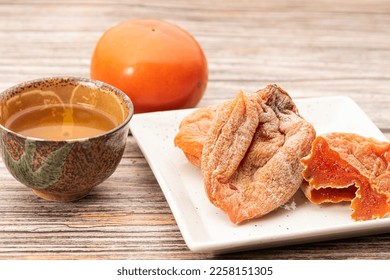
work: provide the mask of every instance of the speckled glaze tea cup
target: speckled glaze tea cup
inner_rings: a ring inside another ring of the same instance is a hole
[[[133,113],[133,103],[122,91],[101,82],[82,78],[66,77],[51,77],[26,82],[10,88],[0,94],[0,137],[1,153],[3,161],[9,171],[18,181],[31,188],[35,194],[47,200],[64,201],[72,201],[77,200],[87,195],[93,187],[103,182],[115,171],[123,155],[129,128],[129,123]],[[96,110],[109,116],[115,125],[112,129],[93,136],[61,140],[56,140],[27,136],[13,130],[6,125],[19,114],[35,108],[43,108],[54,105],[58,107],[81,106],[90,110]]]

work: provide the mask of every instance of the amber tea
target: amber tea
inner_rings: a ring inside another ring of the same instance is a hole
[[[56,104],[54,105],[45,105],[29,108],[15,114],[7,120],[5,127],[13,131],[26,136],[51,140],[65,140],[89,137],[98,135],[110,130],[118,125],[114,118],[104,112],[93,107],[82,105],[76,105]]]

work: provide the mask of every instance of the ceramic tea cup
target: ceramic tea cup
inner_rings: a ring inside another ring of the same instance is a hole
[[[115,171],[123,155],[129,128],[129,123],[133,113],[133,105],[130,99],[121,91],[111,86],[101,82],[82,78],[66,77],[51,77],[26,82],[10,88],[0,94],[0,143],[2,159],[8,170],[18,181],[31,188],[35,194],[47,200],[66,201],[77,200],[87,195],[93,187],[103,182]]]

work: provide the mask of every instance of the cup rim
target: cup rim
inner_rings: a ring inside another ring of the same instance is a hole
[[[124,92],[117,88],[107,83],[97,80],[83,77],[69,76],[49,76],[47,77],[39,78],[26,81],[16,84],[0,92],[0,96],[16,90],[20,87],[24,87],[35,84],[41,82],[53,80],[68,81],[79,83],[89,83],[93,84],[98,88],[105,88],[118,94],[122,99],[128,106],[129,112],[127,116],[124,121],[110,130],[106,131],[103,133],[88,137],[76,138],[65,140],[57,140],[41,138],[26,136],[9,129],[4,126],[0,123],[0,128],[5,131],[12,134],[16,135],[21,138],[28,140],[40,142],[67,143],[79,142],[92,140],[100,137],[114,133],[120,130],[128,124],[134,114],[134,106],[131,100]]]

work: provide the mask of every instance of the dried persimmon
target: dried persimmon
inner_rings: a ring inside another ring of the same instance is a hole
[[[259,217],[273,210],[287,202],[295,193],[301,184],[302,180],[300,159],[309,153],[311,144],[315,137],[315,131],[312,125],[300,116],[296,107],[291,98],[286,92],[276,85],[269,85],[264,89],[252,94],[240,92],[234,100],[228,101],[220,106],[196,111],[182,121],[179,132],[175,140],[175,144],[182,149],[190,161],[201,168],[206,191],[209,199],[213,204],[227,213],[231,221],[237,224],[247,220]]]
[[[201,157],[203,146],[204,141],[211,124],[211,122],[214,117],[216,109],[214,108],[202,108],[195,111],[182,120],[179,127],[179,131],[175,137],[174,144],[182,150],[189,161],[196,166],[200,168]]]
[[[390,143],[380,141],[351,133],[334,132],[317,137],[313,143],[311,153],[300,161],[305,166],[302,175],[309,182],[302,187],[304,193],[311,202],[318,204],[326,202],[336,203],[342,201],[351,201],[351,207],[353,210],[351,217],[355,220],[370,220],[376,218],[382,218],[390,212]]]

